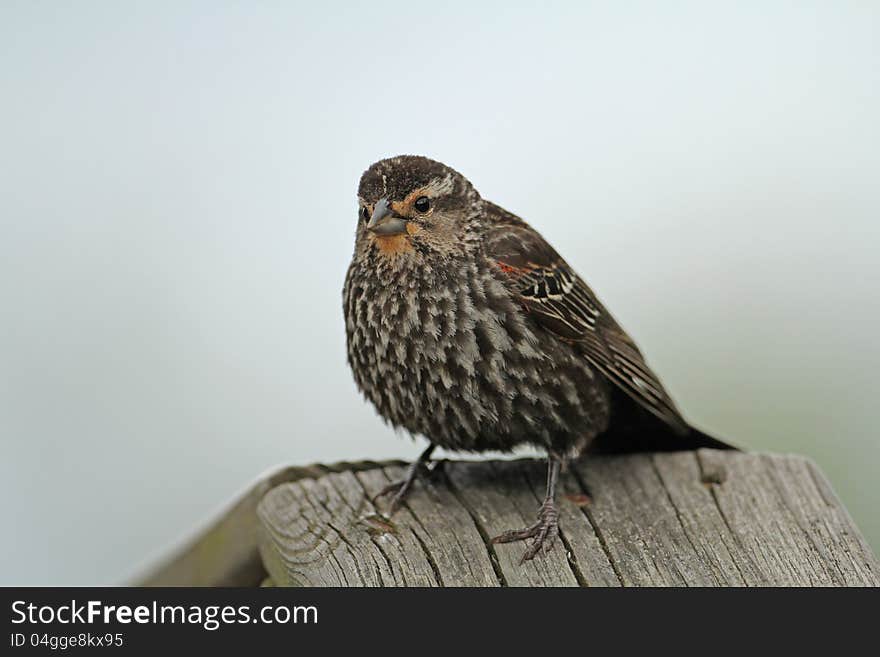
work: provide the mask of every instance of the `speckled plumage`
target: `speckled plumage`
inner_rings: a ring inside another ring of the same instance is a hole
[[[613,424],[619,427],[636,426],[638,436],[650,435],[652,449],[672,449],[723,444],[690,429],[636,347],[588,287],[545,240],[521,219],[480,197],[469,181],[447,166],[423,157],[403,156],[377,162],[362,175],[358,193],[360,207],[354,254],[343,289],[348,358],[357,386],[385,420],[445,448],[460,451],[510,450],[525,443],[546,449],[551,458],[548,493],[538,525],[501,537],[506,541],[535,536],[537,546],[556,529],[553,489],[559,464],[580,453]],[[405,495],[410,479],[398,492]]]
[[[508,450],[526,443],[564,453],[580,450],[592,436],[606,428],[609,414],[607,390],[587,362],[565,343],[542,341],[492,268],[480,258],[450,259],[442,266],[412,268],[406,260],[391,268],[379,256],[351,266],[345,285],[345,301],[349,360],[357,385],[389,423],[424,436],[444,448],[465,451]]]

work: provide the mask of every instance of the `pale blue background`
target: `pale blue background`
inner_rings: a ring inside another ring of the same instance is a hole
[[[352,248],[357,178],[374,159],[403,152],[427,154],[462,170],[485,196],[524,216],[544,233],[587,279],[641,345],[689,418],[701,426],[755,449],[804,453],[818,461],[875,547],[880,544],[877,420],[880,120],[880,5],[872,2],[513,3],[147,2],[12,2],[0,2],[0,513],[0,584],[120,583],[188,532],[263,470],[280,463],[414,456],[419,446],[387,429],[357,395],[345,363],[340,289]]]

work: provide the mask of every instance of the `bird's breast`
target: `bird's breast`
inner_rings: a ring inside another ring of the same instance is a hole
[[[470,264],[455,272],[401,274],[390,282],[354,265],[347,276],[344,294],[348,357],[357,385],[387,421],[454,449],[509,449],[521,442],[547,442],[560,427],[568,427],[567,409],[582,403],[580,389],[593,377],[589,367],[556,348],[547,349],[502,284],[491,272]]]

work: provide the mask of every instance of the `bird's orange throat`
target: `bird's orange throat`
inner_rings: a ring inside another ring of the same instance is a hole
[[[372,240],[381,254],[387,257],[392,257],[412,253],[414,249],[412,242],[410,238],[419,232],[419,227],[409,221],[406,226],[406,233],[391,235],[378,235],[372,236]]]
[[[373,241],[379,251],[383,256],[390,257],[401,255],[411,252],[413,248],[408,235],[404,234],[384,236],[377,236],[373,238]]]

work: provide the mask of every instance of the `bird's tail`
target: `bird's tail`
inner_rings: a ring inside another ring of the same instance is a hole
[[[723,450],[739,450],[736,446],[691,427],[683,431],[674,428],[626,400],[618,400],[617,413],[613,412],[611,425],[607,431],[598,435],[590,446],[589,451],[595,453],[615,454],[639,452],[667,452],[695,450],[701,448],[709,448]]]
[[[708,448],[723,450],[735,450],[739,451],[738,447],[707,434],[691,426],[690,432],[685,438],[690,447],[687,449]]]
[[[597,436],[589,448],[589,452],[608,454],[643,452],[667,452],[695,450],[701,448],[709,448],[723,450],[738,450],[739,448],[694,428],[685,433],[680,433],[664,427],[658,422],[656,426],[639,430],[621,430],[613,428]]]

